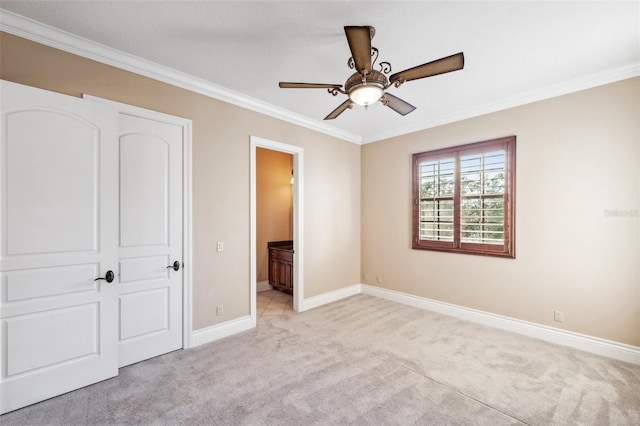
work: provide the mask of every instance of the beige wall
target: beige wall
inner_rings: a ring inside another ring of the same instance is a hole
[[[293,155],[263,148],[256,148],[256,241],[257,281],[268,281],[268,254],[267,243],[271,241],[293,240],[293,186],[291,182],[291,175],[293,167]]]
[[[249,177],[250,135],[303,147],[305,176],[304,227],[305,297],[309,297],[359,282],[360,257],[360,146],[353,144],[204,96],[3,33],[0,40],[0,78],[75,96],[85,93],[186,118],[193,120],[193,310],[194,330],[250,314],[250,253]],[[219,304],[225,305],[225,315],[216,316],[214,307]],[[225,241],[225,252],[216,253],[216,241]]]
[[[640,229],[637,217],[607,217],[604,210],[637,211],[640,186],[640,124],[640,78],[632,79],[360,147],[355,145],[185,90],[2,33],[0,41],[0,78],[76,96],[85,93],[188,118],[193,120],[194,329],[198,329],[249,314],[249,134],[304,148],[305,298],[360,282],[360,271],[368,274],[371,285],[380,275],[386,288],[640,346]],[[513,134],[518,136],[516,260],[410,250],[410,156],[416,152]],[[564,311],[564,323],[552,321],[554,308]],[[225,304],[225,315],[216,317],[214,306]],[[225,241],[225,252],[215,252],[216,241]]]
[[[634,345],[640,345],[640,242],[638,220],[640,146],[640,77],[363,146],[362,151],[362,272],[368,274],[368,282],[385,288]],[[489,139],[517,134],[516,235],[516,260],[416,250],[411,250],[411,153]],[[630,210],[635,217],[607,217],[605,210]],[[564,311],[564,323],[553,322],[553,309]],[[375,276],[382,276],[383,284],[375,284]]]

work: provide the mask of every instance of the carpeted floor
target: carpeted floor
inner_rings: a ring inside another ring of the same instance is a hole
[[[0,424],[84,424],[339,425],[475,424],[480,425],[524,424],[640,425],[640,366],[632,365],[364,295],[359,295],[300,314],[290,312],[280,316],[263,317],[256,329],[189,350],[175,352],[124,368],[117,377],[2,416]]]

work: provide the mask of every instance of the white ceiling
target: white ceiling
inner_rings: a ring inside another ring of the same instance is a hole
[[[319,127],[329,124],[363,142],[373,141],[640,74],[640,1],[561,2],[433,1],[416,2],[394,1],[258,1],[2,1],[1,8],[90,40],[188,74],[315,121]],[[406,83],[390,92],[416,106],[417,110],[404,117],[378,103],[366,111],[360,106],[346,111],[334,121],[322,123],[322,119],[345,99],[343,94],[335,98],[322,89],[278,89],[278,81],[290,81],[343,84],[352,71],[346,66],[350,53],[343,29],[344,25],[373,25],[377,30],[372,44],[379,49],[381,61],[390,61],[395,72],[462,51],[465,56],[465,68],[460,71]]]

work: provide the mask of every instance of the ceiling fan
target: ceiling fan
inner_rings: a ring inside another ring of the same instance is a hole
[[[391,64],[387,62],[379,62],[380,72],[373,69],[378,56],[378,49],[370,45],[375,33],[375,28],[371,26],[345,26],[344,29],[352,55],[348,61],[349,68],[357,70],[345,82],[344,87],[339,84],[330,84],[283,82],[278,83],[280,88],[326,88],[334,97],[339,93],[346,94],[349,98],[323,119],[328,120],[334,119],[347,109],[352,108],[355,103],[366,107],[378,101],[404,116],[417,108],[386,91],[392,85],[397,88],[405,82],[437,75],[462,69],[464,65],[464,56],[462,52],[430,62],[387,76],[391,71]]]

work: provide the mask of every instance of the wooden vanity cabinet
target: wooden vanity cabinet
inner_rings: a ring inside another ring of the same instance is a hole
[[[282,241],[278,242],[268,242],[269,260],[269,284],[275,289],[292,294],[293,292],[293,246],[292,241]]]

